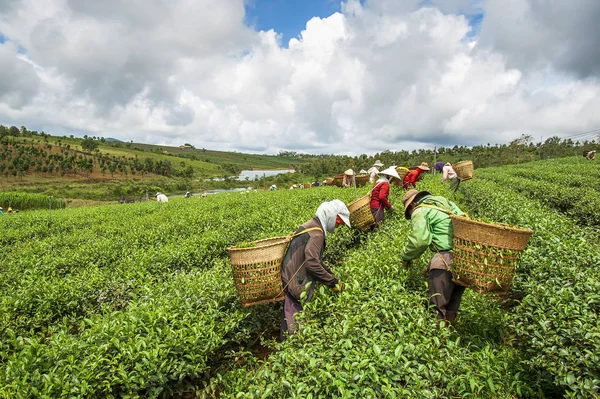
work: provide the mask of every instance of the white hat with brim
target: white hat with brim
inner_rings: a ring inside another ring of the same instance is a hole
[[[342,201],[338,200],[334,200],[331,202],[335,202],[338,209],[337,211],[337,215],[341,218],[346,225],[347,227],[351,227],[351,223],[349,217],[350,216],[350,212],[347,207]]]
[[[380,167],[384,166],[384,165],[380,160],[376,160],[374,164],[373,165],[373,166]]]
[[[399,176],[395,166],[392,166],[379,172],[380,176],[382,174],[387,175],[400,179],[400,176]]]
[[[354,171],[351,169],[349,169],[345,171],[344,174],[350,176],[354,175]]]
[[[430,169],[428,163],[424,162],[422,163],[417,167],[420,169],[424,171],[429,171]]]
[[[348,216],[344,214],[339,214],[338,212],[338,215],[343,221],[347,226],[347,227],[351,227],[351,225],[350,221],[349,216]]]

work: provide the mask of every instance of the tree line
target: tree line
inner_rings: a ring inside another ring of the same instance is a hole
[[[575,141],[570,138],[562,139],[556,135],[535,144],[531,135],[523,135],[507,144],[489,144],[470,147],[466,146],[440,147],[435,149],[401,150],[388,150],[372,155],[362,154],[358,156],[335,155],[331,154],[317,155],[304,154],[293,151],[281,151],[277,156],[289,158],[292,167],[301,174],[319,179],[341,173],[349,168],[359,171],[369,169],[376,160],[380,160],[387,166],[393,165],[411,167],[427,161],[432,167],[436,161],[456,163],[465,160],[473,160],[475,167],[486,167],[520,163],[543,159],[570,156],[600,149],[600,140]],[[29,130],[24,125],[19,128],[15,126],[6,127],[0,124],[0,141],[2,153],[0,157],[0,175],[8,176],[21,176],[25,173],[34,171],[39,173],[53,175],[64,175],[68,173],[88,175],[96,168],[104,175],[108,173],[112,176],[116,173],[123,175],[130,175],[151,173],[162,176],[191,178],[194,173],[193,167],[182,162],[181,169],[176,168],[169,160],[156,161],[152,158],[118,157],[102,154],[98,149],[99,143],[104,143],[118,148],[124,146],[131,148],[133,143],[110,142],[101,137],[93,137],[83,136],[83,139],[76,139],[71,135],[71,139],[80,140],[81,151],[71,148],[69,144],[62,144],[60,137],[55,147],[48,142],[50,134]],[[237,175],[243,166],[227,162],[219,164],[225,176]],[[19,142],[18,137],[40,137],[44,143]],[[196,154],[177,154],[182,158],[198,159]],[[162,153],[161,149],[157,147],[153,152]],[[304,160],[295,163],[293,159]],[[144,151],[136,147],[132,149]]]
[[[507,144],[489,144],[470,147],[465,146],[441,147],[435,149],[403,150],[394,151],[388,150],[369,156],[365,154],[358,156],[320,155],[310,156],[316,158],[312,163],[296,165],[296,170],[304,175],[313,176],[317,179],[342,173],[350,167],[357,172],[361,170],[368,170],[376,160],[380,160],[384,163],[385,167],[393,165],[409,167],[414,167],[426,161],[432,168],[436,161],[456,163],[465,160],[471,160],[476,167],[487,167],[514,164],[550,158],[557,158],[584,154],[592,150],[600,150],[600,140],[575,141],[569,138],[565,139],[555,136],[549,138],[542,142],[534,143],[532,136],[523,135]],[[300,154],[294,153],[299,158]],[[291,156],[287,152],[285,156]]]

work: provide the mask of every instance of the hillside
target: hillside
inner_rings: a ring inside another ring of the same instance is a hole
[[[438,161],[454,163],[463,160],[472,160],[476,168],[520,163],[536,160],[580,155],[590,150],[600,150],[597,140],[581,142],[553,137],[537,144],[533,143],[532,137],[524,135],[508,144],[485,145],[470,147],[460,146],[413,150],[393,149],[370,155],[349,156],[331,154],[309,155],[286,151],[277,155],[251,154],[217,151],[202,148],[197,149],[188,143],[175,147],[120,141],[114,138],[93,137],[53,136],[43,132],[32,131],[23,126],[19,130],[16,126],[7,127],[0,125],[0,190],[15,191],[51,195],[65,198],[102,201],[117,200],[120,196],[145,197],[147,192],[162,191],[170,193],[245,186],[250,183],[229,178],[247,169],[294,169],[299,173],[269,177],[256,183],[261,187],[273,184],[281,186],[322,180],[351,168],[357,171],[369,168],[377,158],[387,165],[414,166],[427,161],[431,167]]]
[[[144,151],[157,152],[169,154],[175,156],[198,160],[213,164],[219,165],[227,169],[234,165],[236,171],[255,168],[260,169],[279,169],[292,168],[296,165],[309,163],[313,156],[303,157],[276,156],[270,155],[250,154],[209,150],[204,148],[198,149],[191,147],[174,147],[137,143],[115,143],[110,146],[130,146]]]
[[[14,191],[45,194],[71,198],[102,200],[117,200],[121,195],[140,196],[147,191],[184,191],[190,189],[225,188],[246,184],[229,178],[246,169],[282,169],[293,168],[311,160],[292,156],[274,156],[224,152],[202,149],[161,146],[139,143],[129,143],[86,136],[82,139],[64,136],[59,137],[28,130],[23,126],[21,130],[0,126],[0,182],[2,191]],[[206,181],[213,178],[223,178],[222,182]]]

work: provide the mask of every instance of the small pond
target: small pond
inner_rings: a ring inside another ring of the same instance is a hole
[[[268,177],[284,173],[293,173],[296,171],[293,169],[275,169],[271,170],[243,170],[238,176],[238,180],[246,180],[246,177],[250,181],[258,180],[264,176]]]

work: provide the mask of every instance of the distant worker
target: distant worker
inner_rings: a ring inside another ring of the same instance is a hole
[[[167,196],[159,192],[158,191],[155,195],[156,200],[161,203],[167,203],[168,201],[168,200]]]
[[[596,151],[594,150],[595,151],[591,151],[587,153],[586,158],[588,160],[593,160],[595,159]]]
[[[441,196],[433,196],[427,191],[418,191],[412,188],[404,196],[402,200],[404,205],[405,218],[411,221],[411,231],[401,254],[402,262],[405,267],[409,267],[411,262],[421,256],[428,247],[435,253],[427,267],[428,275],[428,282],[430,301],[437,314],[438,325],[442,320],[450,324],[454,322],[458,313],[461,299],[466,287],[453,284],[451,268],[452,264],[453,230],[450,214],[452,213],[460,216],[463,214],[456,204]]]
[[[3,214],[3,209],[4,208],[0,207],[0,215]]]
[[[442,173],[443,172],[444,162],[437,162],[434,167],[434,169],[438,172]]]
[[[187,191],[185,195],[185,198],[191,198],[192,194],[191,192]]]
[[[343,185],[343,187],[351,187],[353,184],[354,171],[351,169],[349,169],[344,172]]]
[[[319,181],[315,179],[315,180],[312,184],[313,187],[319,187],[320,185]]]
[[[287,336],[293,334],[297,329],[297,323],[294,316],[302,310],[301,295],[306,289],[306,301],[311,299],[315,286],[315,282],[319,282],[339,291],[342,287],[335,275],[323,264],[322,255],[328,234],[334,232],[335,228],[344,225],[350,227],[349,210],[342,201],[337,199],[322,203],[318,208],[314,217],[299,227],[289,245],[282,262],[281,273],[285,296],[281,324],[281,340],[285,340]],[[311,283],[308,288],[307,283]]]
[[[371,200],[370,205],[371,211],[375,220],[375,224],[371,228],[376,228],[384,219],[384,208],[391,211],[395,210],[389,200],[388,200],[390,188],[390,179],[395,178],[400,179],[395,167],[396,166],[392,166],[380,172],[379,173],[379,178],[373,188],[371,194]]]
[[[422,173],[430,170],[428,163],[424,162],[423,162],[415,169],[409,172],[405,177],[403,182],[403,186],[405,189],[409,189],[412,184],[412,187],[416,187],[416,183]]]
[[[7,210],[7,213],[12,213],[13,211],[11,207],[9,206]]]
[[[369,179],[370,183],[374,183],[378,178],[379,170],[378,168],[380,168],[384,166],[384,165],[380,160],[376,160],[372,167],[367,170],[367,173],[369,173]]]
[[[207,193],[205,192],[201,194],[202,199],[203,198],[207,197]]]
[[[450,163],[448,161],[443,167],[443,171],[442,169],[443,176],[441,180],[442,183],[447,180],[449,181],[450,185],[450,190],[454,193],[457,191],[460,183],[460,179]]]
[[[276,191],[277,189],[276,185],[274,184],[270,186],[269,191]]]

